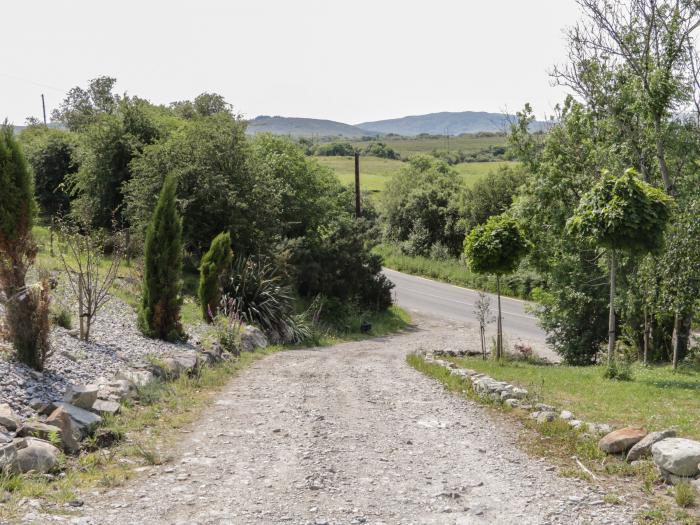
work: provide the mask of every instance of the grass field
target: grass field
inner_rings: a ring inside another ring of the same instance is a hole
[[[383,137],[377,141],[385,143],[399,153],[405,159],[413,154],[420,153],[428,153],[434,150],[443,151],[456,151],[461,150],[467,153],[475,153],[487,149],[492,146],[505,146],[507,143],[507,136],[486,137],[466,136],[460,136],[456,137],[419,138],[403,137]],[[366,141],[357,141],[351,143],[355,146],[363,149],[372,142]]]
[[[368,156],[360,159],[361,189],[373,192],[381,192],[388,180],[399,172],[406,165],[402,161],[386,159]],[[469,186],[485,175],[503,165],[513,165],[513,162],[503,161],[505,162],[478,162],[457,164],[453,167],[462,177]],[[354,184],[354,159],[350,157],[321,157],[314,157],[321,165],[331,168],[343,184]]]
[[[634,365],[632,381],[618,381],[603,378],[604,368],[600,366],[581,367],[536,365],[517,361],[505,361],[501,363],[475,358],[458,359],[459,365],[486,373],[496,379],[515,383],[535,394],[545,403],[556,404],[559,408],[570,410],[577,418],[595,422],[605,422],[624,426],[634,424],[644,426],[650,431],[676,427],[680,436],[700,439],[700,420],[697,416],[700,411],[700,366],[688,366],[676,372],[669,366],[647,367]]]

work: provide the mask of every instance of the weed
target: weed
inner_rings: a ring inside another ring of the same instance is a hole
[[[621,498],[617,495],[613,493],[608,493],[603,497],[603,501],[608,504],[614,505],[618,505],[622,504],[622,502]]]
[[[681,507],[685,508],[693,506],[696,502],[697,494],[696,490],[690,483],[686,482],[682,482],[675,485],[674,490],[674,498],[677,504]]]

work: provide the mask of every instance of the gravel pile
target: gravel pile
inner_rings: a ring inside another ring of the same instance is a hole
[[[201,336],[201,326],[194,327],[190,334],[190,341],[186,344],[174,344],[147,338],[141,335],[136,325],[136,316],[133,308],[114,297],[99,313],[91,333],[91,341],[87,343],[79,340],[72,331],[57,327],[52,330],[51,338],[53,354],[48,360],[42,373],[12,360],[11,348],[5,346],[0,353],[0,403],[7,403],[20,415],[26,418],[35,414],[29,403],[34,399],[49,401],[61,399],[68,384],[84,384],[92,382],[100,376],[111,377],[120,370],[143,362],[148,354],[163,357],[186,351],[195,351],[197,342]]]

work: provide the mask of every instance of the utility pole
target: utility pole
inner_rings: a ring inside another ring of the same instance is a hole
[[[357,149],[354,153],[355,169],[355,194],[356,214],[356,218],[360,218],[361,216],[360,177],[359,152]]]
[[[43,92],[41,95],[42,103],[43,117],[44,125],[47,126],[46,111],[45,104],[45,100]]]

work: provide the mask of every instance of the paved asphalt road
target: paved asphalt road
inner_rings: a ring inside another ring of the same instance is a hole
[[[396,302],[408,311],[470,325],[478,325],[474,312],[474,305],[478,298],[477,291],[406,274],[385,268],[384,273],[397,286],[394,290]],[[503,328],[506,341],[522,340],[531,343],[538,354],[551,360],[558,360],[555,354],[545,344],[545,333],[537,324],[535,316],[527,312],[526,307],[529,303],[521,300],[501,297]],[[490,294],[492,313],[497,314],[497,297]],[[495,322],[490,324],[487,330],[487,336],[495,335]]]

